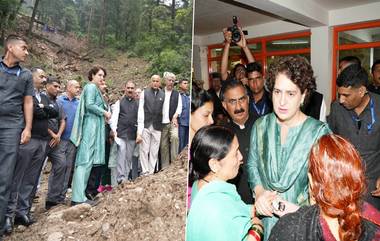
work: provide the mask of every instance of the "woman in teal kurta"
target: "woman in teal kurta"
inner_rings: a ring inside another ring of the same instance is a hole
[[[84,87],[77,110],[70,140],[78,147],[76,156],[72,187],[72,204],[82,203],[87,201],[85,191],[90,173],[93,165],[101,165],[105,163],[105,119],[110,117],[110,112],[108,112],[100,90],[105,84],[105,80],[106,72],[104,68],[96,66],[91,69],[89,73],[89,78],[90,82]]]
[[[260,233],[262,233],[261,223],[258,219],[254,217],[254,207],[243,202],[236,190],[236,186],[226,181],[232,179],[237,175],[240,164],[242,164],[242,156],[238,148],[239,147],[237,139],[234,133],[230,130],[224,127],[218,126],[207,126],[200,129],[195,135],[191,145],[190,153],[193,163],[193,168],[197,175],[198,179],[193,186],[192,204],[188,216],[186,230],[186,241],[225,241],[260,240]]]
[[[264,240],[268,239],[271,229],[278,220],[277,215],[282,215],[290,211],[291,203],[302,205],[309,204],[307,169],[307,161],[312,145],[322,136],[330,132],[327,125],[302,113],[300,108],[307,99],[310,92],[314,91],[316,87],[312,69],[307,60],[301,57],[285,57],[271,65],[268,74],[268,87],[272,92],[272,96],[274,113],[269,114],[257,120],[252,129],[249,157],[247,164],[249,176],[249,183],[256,196],[256,211],[263,216],[264,232]],[[284,211],[275,210],[272,203],[282,199],[288,202]]]

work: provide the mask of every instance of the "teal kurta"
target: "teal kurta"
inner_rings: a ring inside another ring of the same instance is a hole
[[[197,193],[193,199],[187,220],[186,231],[186,241],[237,241],[246,240],[248,231],[252,227],[251,218],[252,206],[244,203],[237,192],[234,185],[223,181],[215,180],[203,186]]]
[[[257,185],[261,185],[267,190],[273,190],[278,192],[280,196],[286,200],[299,205],[308,205],[309,203],[307,170],[308,172],[308,161],[309,153],[313,144],[323,135],[330,133],[328,125],[313,118],[309,117],[301,124],[289,129],[284,145],[281,145],[280,126],[277,122],[276,114],[272,113],[257,120],[254,125],[251,134],[249,158],[247,164],[249,179],[249,184],[252,189]],[[264,226],[264,240],[268,239],[271,229],[279,218],[273,217],[266,217],[262,219]]]
[[[75,165],[85,165],[90,162],[97,165],[105,163],[105,124],[104,113],[106,110],[106,105],[100,92],[96,85],[91,82],[84,87],[77,110],[70,139],[78,148],[76,158]]]

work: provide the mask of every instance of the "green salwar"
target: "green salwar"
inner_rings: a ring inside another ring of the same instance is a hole
[[[91,82],[84,87],[77,110],[70,140],[78,147],[76,156],[74,174],[73,173],[72,192],[72,201],[77,202],[85,202],[87,199],[85,195],[85,191],[90,173],[93,165],[100,165],[105,164],[105,121],[104,114],[107,108],[100,91],[96,85]]]

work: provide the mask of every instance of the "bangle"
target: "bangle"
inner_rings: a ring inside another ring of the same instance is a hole
[[[254,226],[253,227],[252,225],[251,230],[255,232],[259,235],[260,239],[260,241],[263,237],[263,232],[261,230]]]
[[[251,228],[248,232],[248,234],[254,237],[256,241],[261,241],[261,236],[256,232],[253,230]]]
[[[255,223],[251,226],[258,226],[262,229],[260,230],[264,230],[264,228],[262,224],[259,223]]]

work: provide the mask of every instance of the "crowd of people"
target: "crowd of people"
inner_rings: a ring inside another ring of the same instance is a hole
[[[0,114],[0,201],[0,219],[1,231],[0,236],[12,233],[15,224],[28,226],[35,222],[31,211],[39,185],[42,171],[47,161],[51,162],[45,206],[46,211],[58,205],[75,205],[85,203],[95,206],[99,201],[97,194],[104,191],[109,191],[118,184],[132,180],[140,176],[150,175],[168,167],[175,159],[177,155],[188,143],[190,107],[189,82],[185,78],[178,81],[178,90],[174,87],[177,82],[175,74],[168,72],[163,73],[165,87],[161,88],[161,78],[158,74],[152,76],[148,87],[140,90],[133,81],[125,81],[123,96],[113,104],[109,99],[106,82],[107,70],[101,66],[93,66],[88,73],[88,81],[82,89],[80,83],[75,80],[62,81],[54,76],[49,75],[40,67],[34,67],[30,70],[21,66],[29,54],[27,42],[21,36],[11,35],[6,38],[4,56],[0,62],[0,91],[1,95]]]
[[[244,33],[237,44],[247,56],[247,65],[237,64],[231,72],[227,72],[229,49],[231,42],[231,32],[224,31],[225,42],[220,73],[211,73],[211,87],[207,92],[198,80],[193,82],[191,106],[188,209],[186,240],[311,240],[339,240],[343,241],[366,240],[380,240],[380,126],[378,120],[380,116],[380,98],[378,89],[380,85],[380,60],[374,62],[372,68],[372,83],[359,58],[351,55],[340,59],[337,81],[337,98],[331,105],[330,113],[326,117],[326,105],[322,94],[318,93],[313,70],[307,59],[299,56],[289,56],[276,59],[269,67],[264,81],[262,67],[256,62],[247,48]]]

